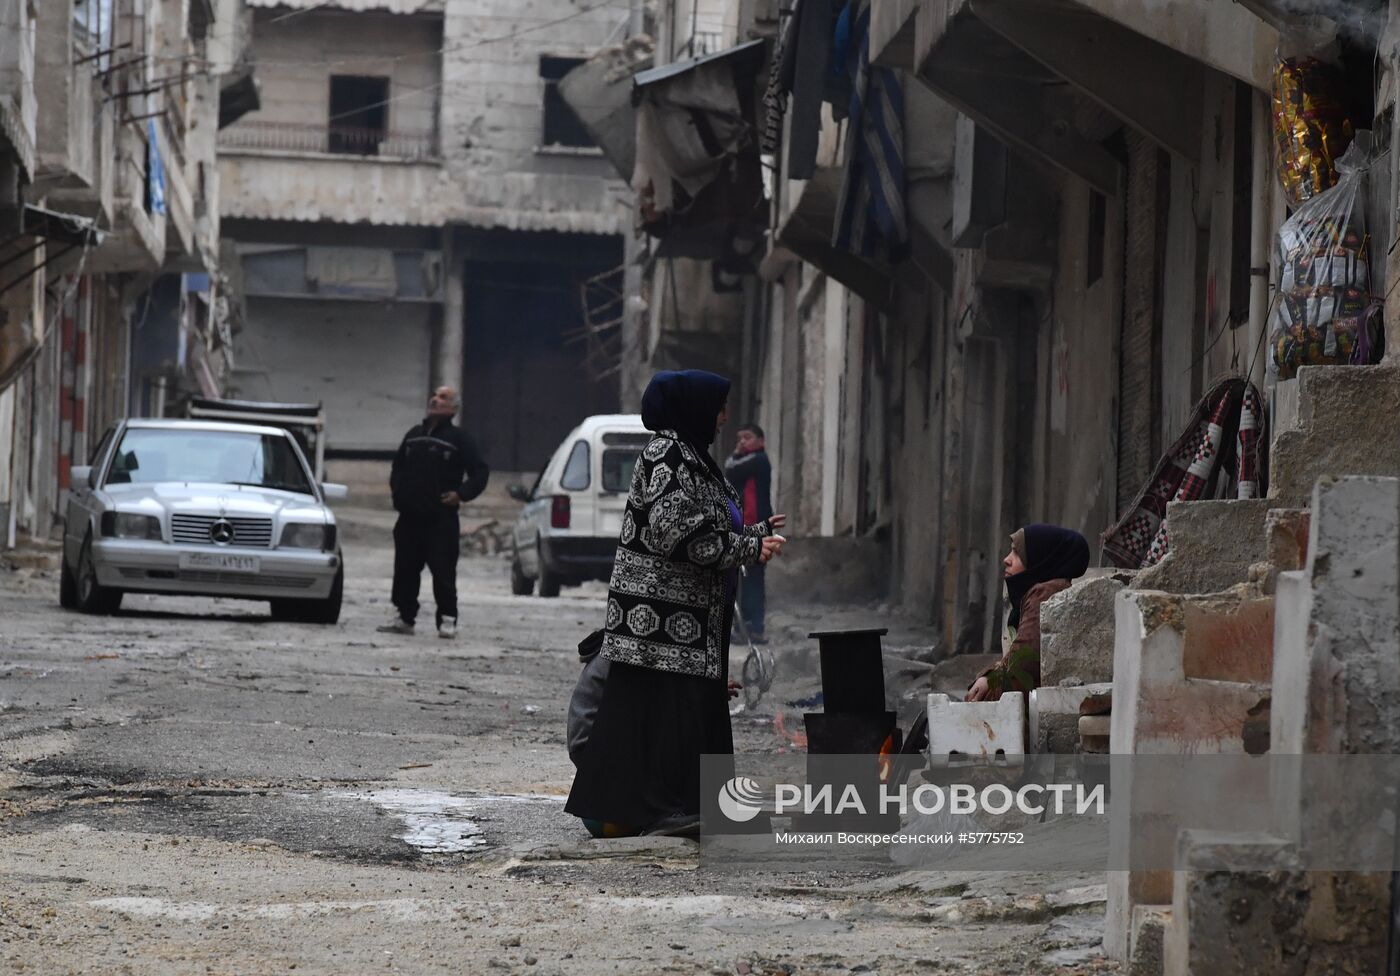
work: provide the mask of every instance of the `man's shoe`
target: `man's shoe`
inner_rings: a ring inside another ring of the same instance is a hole
[[[415,631],[415,623],[406,620],[400,615],[396,615],[392,621],[377,628],[377,632],[384,633],[407,635],[412,635]]]
[[[642,832],[643,836],[677,837],[698,838],[701,830],[701,817],[697,814],[676,813],[668,816],[654,823]]]
[[[448,639],[455,638],[457,631],[457,618],[453,617],[444,617],[437,623],[437,634],[439,638]]]

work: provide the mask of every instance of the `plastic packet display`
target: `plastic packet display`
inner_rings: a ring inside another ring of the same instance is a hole
[[[1369,133],[1359,133],[1356,141],[1338,162],[1338,184],[1303,204],[1283,225],[1278,234],[1279,295],[1270,334],[1270,376],[1275,379],[1291,379],[1301,365],[1362,364],[1377,361],[1381,345],[1380,303],[1371,290],[1370,241],[1366,226],[1365,200],[1370,152]]]
[[[1296,208],[1317,194],[1334,186],[1337,178],[1336,161],[1351,142],[1352,128],[1344,109],[1338,72],[1328,64],[1311,57],[1282,59],[1275,70],[1273,89],[1273,120],[1279,178],[1290,206]]]

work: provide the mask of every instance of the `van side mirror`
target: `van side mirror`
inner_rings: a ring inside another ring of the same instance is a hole
[[[82,466],[74,466],[71,470],[71,484],[75,487],[81,486],[90,488],[95,486],[93,484],[94,467],[84,465]]]
[[[321,489],[323,497],[327,502],[334,501],[343,501],[347,499],[349,495],[348,487],[344,484],[332,483],[321,483]]]
[[[521,484],[512,484],[507,489],[509,496],[513,499],[522,503],[530,501],[530,491]]]

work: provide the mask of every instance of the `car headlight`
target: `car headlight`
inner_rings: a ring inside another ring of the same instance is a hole
[[[146,539],[158,541],[162,539],[161,523],[159,518],[142,514],[118,512],[106,512],[102,519],[102,532],[104,536],[125,539]]]
[[[282,532],[280,546],[290,548],[329,550],[334,549],[335,535],[335,527],[322,524],[295,523],[285,525]]]

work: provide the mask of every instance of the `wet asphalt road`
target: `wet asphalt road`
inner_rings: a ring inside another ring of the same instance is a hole
[[[1092,948],[1102,878],[829,877],[818,870],[771,877],[698,871],[695,847],[685,840],[592,842],[561,809],[573,773],[563,746],[565,706],[578,670],[574,646],[599,618],[603,588],[593,583],[552,600],[509,596],[504,561],[482,557],[461,563],[462,627],[457,640],[380,635],[373,628],[387,617],[388,547],[372,534],[347,549],[347,603],[337,626],[272,623],[259,603],[130,596],[117,617],[89,617],[58,608],[56,573],[0,572],[0,958],[10,971],[51,973],[476,972],[1099,972]],[[779,698],[804,695],[802,625],[779,612],[774,628],[780,665],[788,663]],[[738,749],[752,752],[782,748],[766,707],[735,719]]]

